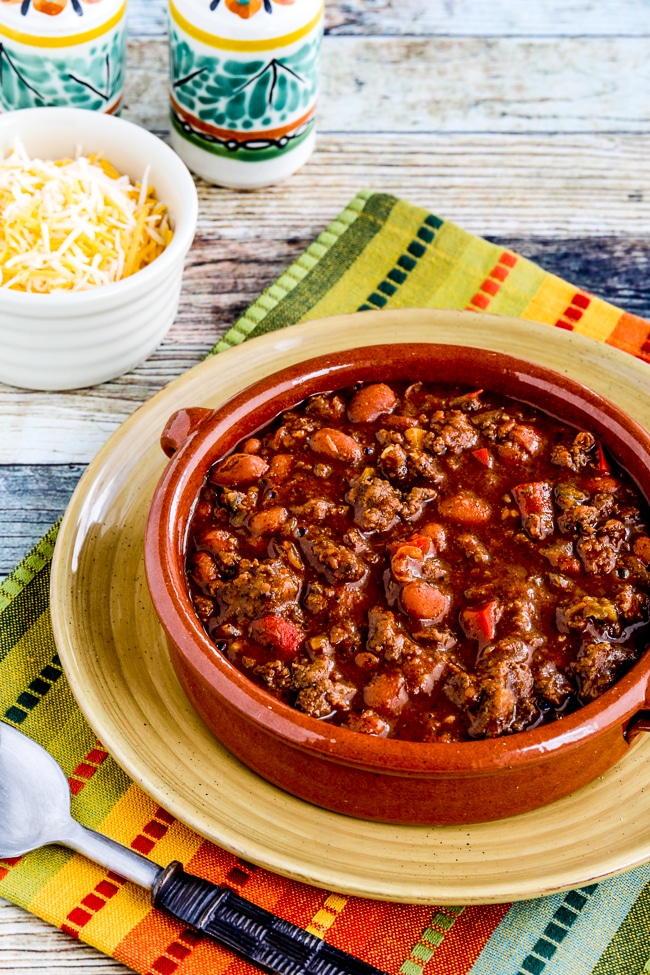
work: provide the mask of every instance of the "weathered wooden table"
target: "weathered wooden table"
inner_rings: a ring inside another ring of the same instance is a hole
[[[308,166],[284,185],[253,193],[227,191],[199,183],[200,209],[198,232],[188,260],[179,316],[162,346],[133,373],[93,389],[54,394],[26,392],[0,385],[0,579],[4,577],[62,512],[85,466],[114,429],[139,405],[171,379],[199,361],[247,305],[315,238],[361,187],[375,188],[401,195],[481,235],[493,238],[634,313],[650,317],[650,75],[650,2],[646,0],[492,0],[327,0],[318,149]],[[60,975],[128,971],[123,967],[0,899],[0,972],[35,971]],[[165,0],[129,0],[131,35],[124,114],[165,138],[168,132]]]

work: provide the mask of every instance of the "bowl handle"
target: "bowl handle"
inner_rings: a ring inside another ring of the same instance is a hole
[[[628,744],[632,744],[639,734],[646,732],[650,732],[650,710],[641,710],[634,714],[624,729],[624,737]]]
[[[160,443],[163,451],[168,457],[172,457],[188,438],[194,434],[207,417],[211,416],[213,411],[206,408],[195,407],[178,410],[170,416],[161,434]]]

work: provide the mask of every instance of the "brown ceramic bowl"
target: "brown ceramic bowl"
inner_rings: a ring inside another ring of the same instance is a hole
[[[578,383],[548,369],[501,353],[448,345],[400,344],[335,352],[287,368],[249,387],[217,410],[187,409],[172,416],[160,440],[164,450],[173,457],[156,489],[146,528],[145,567],[154,606],[165,630],[173,665],[186,695],[203,721],[229,750],[254,771],[291,794],[334,811],[366,819],[403,824],[458,824],[498,819],[531,810],[569,794],[602,774],[624,756],[637,732],[650,728],[650,652],[643,656],[631,670],[601,697],[557,722],[505,737],[458,743],[420,743],[366,736],[311,718],[278,701],[232,666],[214,647],[194,612],[185,579],[185,548],[188,525],[195,500],[212,464],[275,416],[313,394],[353,385],[357,381],[429,380],[480,386],[536,406],[568,423],[593,431],[642,489],[650,483],[650,437],[637,423],[609,401]]]

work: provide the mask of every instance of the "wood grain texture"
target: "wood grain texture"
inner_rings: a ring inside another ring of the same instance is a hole
[[[650,77],[645,69],[648,47],[646,37],[582,38],[368,37],[326,37],[323,44],[318,122],[320,132],[546,133],[551,132],[649,132]],[[167,44],[162,38],[134,41],[125,97],[125,118],[136,109],[139,120],[158,133],[167,130]]]
[[[78,941],[74,941],[67,935],[38,918],[0,898],[0,972],[12,973],[39,972],[45,975],[132,975],[132,971],[113,959]]]
[[[346,35],[519,36],[639,36],[650,32],[650,6],[638,0],[575,0],[568,2],[549,0],[545,3],[527,1],[518,3],[511,0],[493,0],[489,4],[482,0],[380,0],[327,0],[325,16],[327,34]],[[129,23],[131,31],[141,36],[164,36],[166,29],[166,0],[129,0]]]

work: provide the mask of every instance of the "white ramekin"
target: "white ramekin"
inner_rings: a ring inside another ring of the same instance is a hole
[[[138,125],[113,116],[79,109],[56,107],[27,109],[0,115],[0,151],[6,153],[18,138],[30,156],[53,160],[81,154],[99,153],[133,181],[141,181],[146,165],[158,199],[166,204],[175,236],[157,260],[132,276],[112,284],[78,292],[64,292],[42,295],[0,289],[0,381],[20,387],[41,390],[62,390],[94,385],[119,376],[139,364],[156,348],[172,324],[178,308],[184,260],[194,237],[198,211],[198,200],[193,178],[177,154],[153,134]]]

